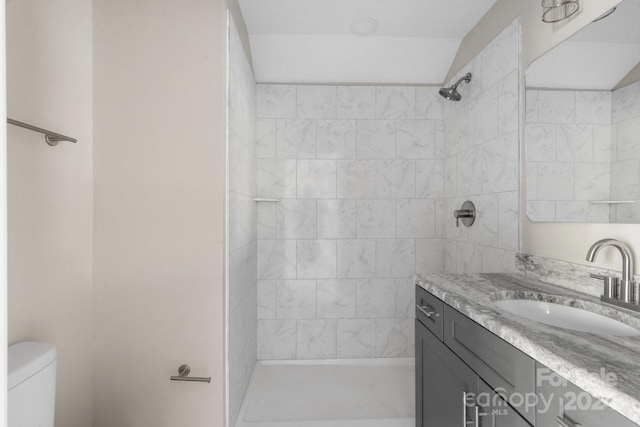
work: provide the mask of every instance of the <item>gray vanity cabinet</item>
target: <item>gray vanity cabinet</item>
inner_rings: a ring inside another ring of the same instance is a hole
[[[416,427],[459,427],[463,425],[462,421],[463,416],[471,427],[475,421],[475,410],[465,404],[465,396],[469,393],[475,395],[478,390],[478,376],[458,358],[422,324],[416,319]]]
[[[476,402],[478,409],[480,418],[480,422],[479,426],[484,427],[532,427],[519,413],[508,405],[506,401],[496,394],[494,390],[480,378],[479,389],[479,394]]]
[[[488,384],[495,389],[501,389],[508,395],[513,395],[513,393],[535,395],[535,361],[528,356],[494,334],[451,307],[444,304],[444,343]],[[528,407],[524,402],[512,400],[516,408],[532,425],[535,421],[535,408]]]
[[[543,379],[539,380],[537,391],[543,403],[538,405],[536,419],[536,425],[542,427],[571,426],[592,427],[638,427],[637,425],[605,405],[600,401],[542,365],[538,364],[537,369],[546,371]],[[548,406],[545,402],[549,402]]]
[[[544,427],[640,427],[564,379],[420,287],[416,287],[416,427]],[[538,397],[537,404],[527,405],[519,397]],[[509,398],[509,405],[496,393],[496,389]]]
[[[529,423],[512,408],[485,382],[418,320],[416,322],[416,427],[458,427],[463,426],[486,427],[530,427]]]

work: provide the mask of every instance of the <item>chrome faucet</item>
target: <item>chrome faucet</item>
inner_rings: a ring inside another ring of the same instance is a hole
[[[619,294],[613,289],[612,296],[628,304],[632,304],[636,302],[634,275],[634,264],[630,249],[626,244],[615,239],[602,239],[593,244],[587,253],[586,260],[593,263],[597,254],[603,247],[610,246],[615,247],[620,253],[622,257],[622,278],[620,282],[620,287]],[[599,276],[595,277],[605,279],[605,284],[609,278]],[[610,297],[606,291],[605,296]],[[617,284],[617,280],[612,283]]]

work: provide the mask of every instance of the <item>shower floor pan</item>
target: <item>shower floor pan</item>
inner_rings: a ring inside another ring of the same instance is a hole
[[[414,358],[409,358],[395,359],[367,359],[299,361],[263,361],[257,363],[235,427],[411,427],[415,426]]]

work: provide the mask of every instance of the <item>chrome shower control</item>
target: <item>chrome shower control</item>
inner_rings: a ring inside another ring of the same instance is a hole
[[[461,210],[454,210],[454,216],[456,219],[456,227],[458,227],[461,219],[464,226],[469,227],[475,222],[476,210],[474,204],[468,200],[463,203]]]

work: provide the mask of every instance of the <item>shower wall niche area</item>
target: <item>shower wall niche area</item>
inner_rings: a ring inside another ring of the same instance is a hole
[[[403,357],[414,356],[412,274],[443,272],[444,235],[443,164],[444,152],[443,101],[436,88],[414,87],[257,85],[257,196],[280,201],[258,203],[258,359],[289,359]]]

